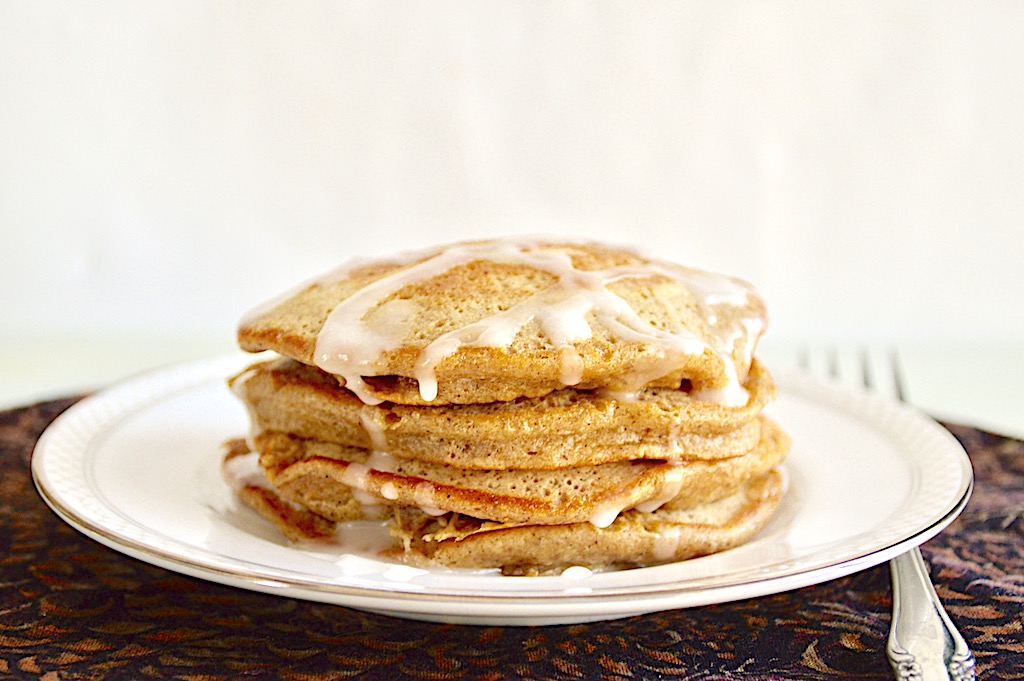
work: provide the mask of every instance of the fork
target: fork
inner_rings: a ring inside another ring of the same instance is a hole
[[[890,560],[893,601],[891,625],[886,649],[888,658],[897,679],[911,681],[966,681],[975,679],[975,660],[973,654],[945,610],[930,580],[928,568],[917,546]],[[863,349],[858,352],[845,352],[833,347],[822,356],[806,349],[801,353],[799,363],[805,371],[864,388],[900,402],[906,402],[907,398],[898,352],[884,353]]]

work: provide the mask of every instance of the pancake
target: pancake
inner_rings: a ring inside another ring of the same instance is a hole
[[[229,381],[233,389],[251,411],[255,430],[274,430],[347,446],[385,450],[398,457],[471,469],[545,469],[639,459],[724,458],[746,454],[760,439],[761,422],[757,414],[775,395],[775,385],[765,367],[755,358],[744,386],[750,398],[743,406],[731,407],[700,401],[678,389],[645,389],[624,400],[600,392],[563,389],[538,398],[474,405],[409,406],[390,403],[367,405],[323,371],[289,360],[277,359],[251,367]]]
[[[386,518],[394,541],[381,555],[417,565],[477,569],[499,569],[506,574],[539,574],[557,572],[576,565],[596,569],[618,569],[660,564],[710,554],[739,546],[759,532],[772,517],[785,490],[784,476],[775,469],[743,482],[727,494],[712,501],[690,505],[680,497],[653,511],[627,510],[617,515],[613,522],[603,527],[587,522],[551,525],[500,523],[451,512],[438,514],[418,508],[397,506],[389,508],[385,514],[372,513],[370,518]],[[294,542],[331,542],[336,534],[336,522],[284,499],[266,481],[234,478],[239,497],[272,523],[285,537]],[[237,439],[225,459],[226,469],[247,450],[243,441]],[[366,520],[366,506],[352,500],[353,513],[345,520]]]
[[[335,522],[283,499],[250,460],[253,455],[244,439],[237,438],[226,442],[226,452],[222,461],[222,475],[240,499],[272,523],[279,532],[292,542],[326,540],[335,534]]]
[[[749,479],[763,475],[780,463],[788,448],[788,437],[776,426],[766,419],[759,444],[745,455],[715,460],[694,459],[671,462],[651,460],[618,462],[550,470],[471,470],[398,458],[383,453],[300,438],[292,434],[264,431],[253,438],[260,464],[273,488],[283,497],[332,520],[343,521],[377,515],[376,509],[369,512],[363,507],[394,505],[425,509],[434,514],[453,512],[485,520],[509,523],[556,524],[583,522],[606,526],[624,509],[637,508],[653,510],[671,501],[674,507],[682,508],[724,497]]]
[[[734,548],[748,541],[769,522],[785,491],[784,477],[779,471],[773,471],[746,483],[732,494],[717,500],[681,510],[661,509],[653,512],[625,511],[612,524],[602,528],[586,522],[562,525],[503,526],[454,515],[433,518],[413,509],[398,512],[393,532],[403,543],[402,556],[410,563],[476,569],[500,568],[503,573],[511,575],[557,573],[575,565],[597,570],[649,566],[693,558]]]
[[[522,239],[471,242],[405,255],[396,259],[347,266],[323,276],[291,294],[253,310],[238,327],[238,342],[245,351],[269,350],[329,372],[367,403],[387,401],[403,404],[482,403],[540,396],[564,387],[632,391],[645,387],[690,388],[718,400],[747,401],[739,389],[766,321],[765,304],[752,287],[742,280],[684,267],[605,245]]]

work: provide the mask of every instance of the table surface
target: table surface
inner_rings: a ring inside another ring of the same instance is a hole
[[[71,397],[0,411],[0,648],[0,678],[230,678],[270,676],[277,678],[577,679],[678,678],[703,679],[892,679],[884,651],[891,611],[888,569],[882,565],[818,585],[755,599],[588,624],[541,627],[475,627],[416,622],[213,584],[149,565],[106,548],[76,532],[47,508],[33,488],[29,470],[32,448],[46,424],[76,400]],[[966,425],[946,424],[963,444],[975,468],[976,488],[967,509],[952,525],[922,547],[940,596],[975,652],[981,679],[1020,678],[1024,655],[1024,442]],[[923,355],[905,362],[908,369],[927,363]],[[942,375],[953,376],[963,367],[955,366]]]

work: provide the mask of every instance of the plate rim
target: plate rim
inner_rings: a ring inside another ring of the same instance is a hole
[[[259,360],[257,355],[233,354],[167,366],[132,377],[85,397],[60,414],[41,434],[33,450],[30,464],[33,481],[44,502],[65,522],[97,542],[129,556],[176,572],[213,582],[258,591],[394,615],[450,622],[519,624],[570,623],[614,618],[680,607],[696,607],[774,594],[819,583],[873,567],[935,537],[961,513],[973,492],[974,476],[968,454],[949,431],[915,408],[846,385],[822,381],[803,372],[773,370],[781,389],[792,390],[802,399],[824,398],[824,402],[855,401],[859,421],[865,408],[881,409],[899,419],[909,419],[956,451],[961,465],[959,496],[949,500],[942,516],[875,550],[766,577],[753,576],[723,584],[687,585],[677,580],[585,593],[560,591],[538,592],[526,595],[503,591],[488,594],[411,591],[274,576],[254,569],[221,567],[208,561],[186,559],[171,551],[142,542],[100,525],[65,501],[44,470],[47,457],[61,438],[94,436],[103,426],[185,391],[197,389]],[[80,420],[106,409],[83,435]],[[564,613],[567,601],[572,603],[572,615]],[[503,612],[498,616],[492,610],[499,603]],[[175,539],[184,550],[190,545]],[[848,417],[852,409],[842,409]]]

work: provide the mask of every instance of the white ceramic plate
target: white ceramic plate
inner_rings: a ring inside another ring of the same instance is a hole
[[[288,545],[270,526],[236,499],[219,477],[223,441],[246,432],[246,411],[225,386],[225,378],[252,361],[252,356],[232,356],[146,374],[83,400],[61,415],[40,438],[31,465],[41,497],[66,521],[95,540],[138,559],[185,574],[238,587],[411,618],[445,622],[509,625],[575,623],[757,597],[825,581],[876,565],[934,536],[953,520],[968,501],[973,479],[969,460],[957,441],[936,423],[908,408],[864,393],[794,375],[779,376],[780,398],[769,410],[794,439],[787,465],[790,489],[773,521],[748,544],[720,554],[657,567],[599,573],[572,571],[560,576],[508,577],[495,573],[421,569],[342,553],[341,549],[299,549]]]

